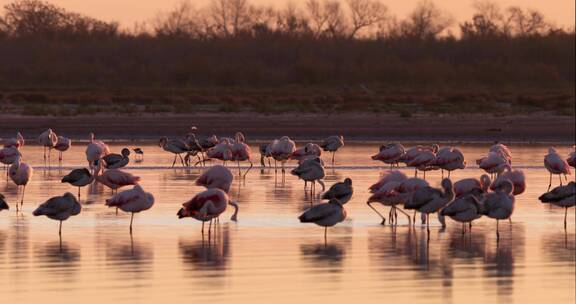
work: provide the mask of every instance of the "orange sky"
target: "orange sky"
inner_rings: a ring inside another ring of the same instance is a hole
[[[182,0],[49,0],[49,2],[62,6],[70,10],[83,13],[93,17],[109,21],[118,21],[125,27],[131,27],[134,23],[148,20],[155,16],[158,11],[172,8]],[[502,7],[513,5],[538,9],[544,13],[548,19],[559,25],[573,27],[575,15],[575,0],[495,0]],[[473,14],[472,4],[475,0],[435,0],[436,4],[451,13],[457,21],[467,19]],[[412,9],[419,0],[383,0],[393,13],[399,16],[404,16]],[[251,0],[251,3],[259,4],[264,3],[278,5],[288,2],[284,0]],[[196,6],[201,6],[210,0],[191,0]],[[0,0],[0,6],[13,2],[10,0]],[[290,0],[295,3],[302,3],[306,0]]]

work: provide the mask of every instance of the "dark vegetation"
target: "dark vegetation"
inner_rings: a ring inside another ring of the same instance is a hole
[[[397,20],[379,0],[320,1],[310,0],[302,7],[271,8],[254,6],[245,0],[214,0],[205,8],[195,8],[188,2],[184,2],[173,10],[160,14],[153,20],[132,30],[121,29],[118,24],[95,20],[40,1],[24,0],[7,5],[0,17],[0,108],[2,112],[32,115],[69,115],[105,113],[189,113],[197,111],[253,111],[265,113],[293,112],[396,112],[406,118],[417,112],[514,114],[547,111],[562,115],[574,115],[575,51],[575,28],[567,29],[552,26],[540,12],[516,7],[502,9],[493,3],[479,2],[471,20],[455,25],[449,15],[429,1],[422,1],[405,20]]]

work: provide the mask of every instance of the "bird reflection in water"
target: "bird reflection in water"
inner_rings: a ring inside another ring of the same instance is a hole
[[[314,268],[321,268],[328,267],[330,272],[341,272],[342,264],[346,254],[344,246],[340,243],[330,242],[332,243],[302,244],[300,247],[302,258]]]
[[[215,225],[213,233],[209,238],[204,238],[203,235],[201,240],[193,240],[179,239],[179,250],[182,261],[184,264],[192,267],[187,267],[189,271],[198,270],[218,270],[223,271],[227,269],[227,264],[230,253],[230,227],[226,224],[223,225]],[[220,272],[216,272],[215,275],[219,276],[224,274]]]
[[[105,248],[106,252],[106,262],[108,266],[114,269],[123,275],[132,275],[136,278],[141,278],[143,275],[152,273],[152,262],[154,258],[153,248],[149,243],[136,241],[131,234],[122,239],[107,239]]]
[[[52,274],[59,275],[69,279],[71,275],[75,274],[79,269],[81,254],[80,246],[60,240],[59,241],[49,242],[35,250],[35,255],[42,265],[45,265],[41,269],[45,269]]]

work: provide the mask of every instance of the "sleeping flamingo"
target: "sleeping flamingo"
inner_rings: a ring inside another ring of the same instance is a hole
[[[149,209],[153,206],[154,202],[154,197],[150,192],[145,192],[143,188],[139,185],[135,185],[132,189],[126,190],[116,194],[111,198],[106,200],[106,205],[110,207],[116,207],[116,210],[120,209],[125,212],[131,212],[130,229],[130,234],[132,234],[133,218],[135,213],[138,213]]]
[[[71,171],[68,175],[64,176],[61,180],[62,183],[68,183],[74,186],[78,187],[78,199],[80,199],[80,188],[86,186],[94,182],[94,177],[87,168],[82,168],[80,169],[75,169]]]
[[[229,192],[233,180],[233,176],[230,170],[224,166],[218,165],[214,165],[209,169],[204,172],[196,181],[196,185],[205,187],[208,189],[220,189],[227,193]]]
[[[68,192],[61,196],[56,196],[51,198],[34,210],[33,213],[34,216],[39,216],[44,215],[51,219],[60,221],[59,230],[59,234],[61,237],[62,231],[62,222],[66,220],[71,216],[75,216],[80,214],[82,208],[80,204],[74,195]]]
[[[550,191],[540,196],[539,199],[542,203],[547,203],[555,205],[561,207],[565,208],[564,227],[566,230],[567,222],[567,212],[568,208],[576,206],[576,182],[571,182],[566,185],[556,187]]]
[[[506,171],[501,174],[490,186],[490,190],[494,191],[503,190],[499,189],[504,185],[504,180],[509,180],[513,185],[513,195],[516,196],[521,194],[525,191],[526,187],[526,182],[524,173],[520,170],[511,170],[510,166],[506,166]]]
[[[435,165],[436,157],[435,152],[427,149],[422,149],[417,153],[415,157],[405,163],[409,167],[414,167],[415,171],[415,177],[417,177],[417,171],[423,171],[424,179],[426,175],[426,171],[435,170],[439,168]]]
[[[436,155],[435,161],[435,165],[439,167],[442,171],[442,178],[444,175],[443,170],[448,171],[448,178],[450,178],[451,171],[459,169],[464,169],[466,166],[466,162],[465,162],[463,153],[459,149],[451,147],[447,147],[440,149]]]
[[[327,228],[335,225],[345,220],[347,215],[346,211],[343,207],[342,203],[336,199],[331,199],[328,203],[324,203],[316,205],[308,209],[303,213],[299,217],[300,222],[305,223],[314,223],[325,228],[324,231],[324,237],[326,242],[327,236]]]
[[[330,136],[323,140],[323,141],[320,145],[323,149],[323,150],[328,152],[332,152],[332,166],[334,166],[335,160],[335,154],[340,148],[344,146],[344,137],[341,135],[332,135],[334,136]]]
[[[119,188],[130,185],[135,185],[139,182],[140,178],[129,173],[122,171],[118,169],[110,169],[103,172],[103,161],[97,161],[97,165],[94,177],[96,181],[101,183],[109,188],[114,192]]]
[[[500,154],[496,152],[489,152],[487,156],[477,160],[479,167],[491,175],[492,180],[499,175],[505,170],[507,166],[510,166],[510,161]]]
[[[403,158],[405,154],[405,148],[400,144],[387,144],[389,145],[384,145],[380,147],[379,153],[370,157],[374,160],[378,160],[390,165],[391,169],[394,165],[398,166],[398,164]]]
[[[483,201],[482,214],[494,219],[496,219],[496,230],[497,240],[499,240],[499,235],[498,224],[500,220],[508,219],[512,215],[514,208],[514,202],[515,200],[512,194],[513,190],[513,184],[508,180],[504,180],[502,187],[498,191],[489,193],[485,195]]]
[[[21,206],[23,205],[26,186],[30,180],[33,174],[33,170],[31,166],[23,162],[21,162],[21,158],[18,158],[16,162],[11,165],[9,169],[9,175],[13,182],[19,187],[23,188],[22,192],[22,196],[20,204]],[[17,205],[17,211],[18,209],[18,203]]]
[[[6,165],[6,174],[8,177],[8,167],[18,161],[22,156],[21,152],[15,147],[6,147],[1,149],[0,150],[0,162]]]
[[[277,171],[276,163],[279,161],[281,162],[283,176],[285,172],[285,162],[289,160],[295,150],[295,144],[288,136],[284,136],[279,139],[273,141],[270,148],[271,154],[275,161],[275,171]]]
[[[559,176],[560,185],[562,185],[562,181],[561,177],[562,173],[567,180],[566,175],[571,173],[568,163],[563,159],[561,157],[554,148],[549,148],[548,153],[544,158],[544,162],[545,168],[549,171],[550,175],[550,180],[548,190],[550,190],[552,183],[552,175],[555,174]]]
[[[248,173],[252,168],[253,164],[251,160],[251,150],[249,146],[245,142],[245,138],[243,134],[239,132],[235,133],[235,142],[231,145],[230,150],[231,148],[232,160],[237,161],[239,174],[240,178],[245,178]],[[246,172],[242,175],[240,164],[241,161],[250,161],[250,166]]]
[[[298,160],[299,164],[303,161],[309,158],[313,158],[320,157],[322,151],[320,147],[316,144],[312,143],[308,143],[303,147],[295,150],[292,154],[291,159],[293,159]]]
[[[469,222],[470,228],[473,220],[479,219],[482,215],[482,204],[474,195],[468,194],[456,199],[451,203],[445,207],[440,211],[440,220],[445,227],[444,218],[446,216],[450,217],[453,220],[462,223],[462,234],[466,233],[465,232],[465,224]]]
[[[480,179],[474,178],[468,178],[460,180],[454,183],[454,191],[457,199],[471,192],[475,189],[479,189],[481,192],[486,193],[490,187],[491,183],[490,177],[486,174],[482,174]]]
[[[59,151],[59,161],[61,162],[63,158],[63,152],[67,151],[71,146],[72,142],[71,143],[71,139],[68,138],[63,136],[58,136],[58,139],[56,144],[54,147],[55,150]]]
[[[204,234],[204,223],[210,221],[209,233],[210,235],[211,224],[213,219],[217,218],[227,209],[227,205],[230,205],[235,208],[234,213],[231,218],[232,221],[237,221],[238,208],[238,204],[230,199],[228,195],[222,190],[214,188],[215,189],[209,189],[196,195],[190,200],[182,205],[183,206],[177,213],[179,219],[187,217],[191,217],[202,222],[202,234]]]

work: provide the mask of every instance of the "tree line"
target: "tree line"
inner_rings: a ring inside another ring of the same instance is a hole
[[[501,8],[494,2],[475,2],[472,19],[456,24],[451,15],[428,0],[422,0],[406,18],[397,18],[381,0],[309,0],[300,6],[289,3],[284,7],[257,6],[246,0],[213,0],[203,7],[196,7],[188,0],[144,23],[127,30],[114,22],[106,22],[66,10],[49,3],[37,0],[19,0],[5,6],[0,18],[0,87],[103,86],[107,87],[142,86],[245,86],[258,87],[296,85],[351,85],[358,84],[404,86],[439,85],[452,86],[540,86],[573,85],[575,72],[575,28],[566,29],[555,26],[540,12],[520,7]]]

